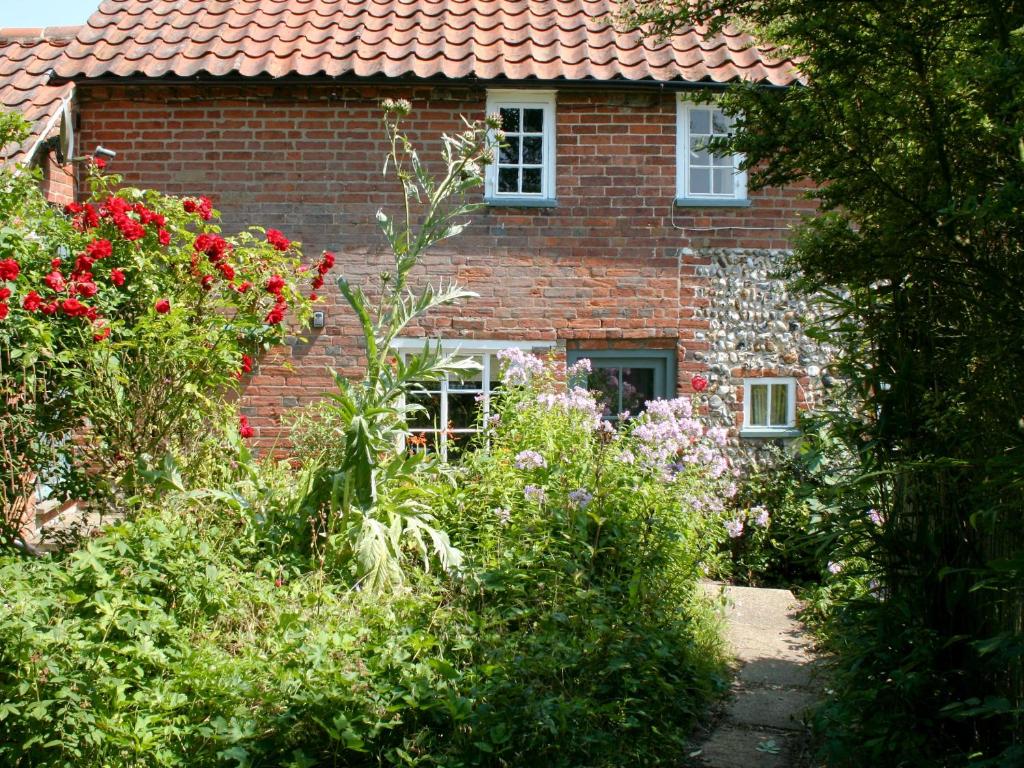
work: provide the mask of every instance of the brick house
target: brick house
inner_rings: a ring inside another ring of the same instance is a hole
[[[805,307],[773,277],[800,214],[815,208],[799,188],[749,192],[735,157],[710,155],[701,142],[729,128],[720,111],[693,98],[740,78],[787,88],[799,79],[794,66],[737,32],[709,39],[695,29],[659,43],[609,27],[610,0],[105,0],[53,65],[52,88],[73,86],[79,152],[103,145],[119,152],[111,167],[131,184],[212,197],[229,230],[253,223],[281,229],[314,259],[323,248],[338,253],[338,269],[351,280],[371,284],[387,258],[373,215],[399,203],[398,190],[383,184],[379,101],[386,97],[410,99],[415,110],[408,127],[427,156],[441,133],[459,131],[461,118],[501,112],[509,140],[479,197],[486,203],[464,235],[426,257],[423,278],[453,278],[481,297],[430,317],[416,331],[478,356],[485,369],[479,380],[439,388],[432,425],[471,431],[478,393],[489,391],[496,350],[513,345],[595,363],[590,386],[606,391],[612,411],[641,408],[643,399],[688,392],[693,374],[708,376],[711,410],[732,424],[737,442],[750,446],[794,434],[796,410],[819,394],[828,358],[800,332]],[[243,403],[264,444],[274,444],[284,410],[314,400],[331,387],[328,367],[353,375],[360,371],[355,322],[336,290],[326,291],[324,327],[305,329],[289,348],[268,357],[246,383]]]

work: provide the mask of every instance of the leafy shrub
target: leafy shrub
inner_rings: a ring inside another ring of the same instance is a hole
[[[294,529],[295,474],[284,464],[255,464],[239,439],[225,488],[165,496],[165,511],[151,510],[61,560],[0,560],[0,721],[0,761],[16,766],[416,765],[421,766],[675,766],[693,721],[725,684],[715,620],[695,586],[706,557],[713,557],[724,534],[721,519],[697,513],[686,502],[696,494],[717,492],[711,468],[694,463],[672,469],[651,452],[653,415],[617,433],[600,424],[592,397],[554,392],[554,377],[544,376],[509,388],[494,406],[500,420],[458,469],[426,476],[436,516],[466,557],[455,577],[412,570],[405,586],[379,595],[355,588],[347,570],[320,567]],[[683,414],[679,402],[656,411]]]

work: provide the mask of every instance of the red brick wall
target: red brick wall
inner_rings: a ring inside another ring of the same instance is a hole
[[[481,297],[431,317],[420,331],[450,337],[563,341],[579,347],[633,344],[677,348],[682,386],[701,365],[692,359],[704,321],[695,320],[702,255],[680,256],[682,247],[787,247],[786,228],[813,206],[795,190],[755,192],[750,208],[675,208],[675,96],[669,93],[602,90],[560,90],[557,99],[557,208],[490,208],[475,214],[472,226],[447,248],[428,255],[421,272],[424,279],[454,278]],[[399,211],[399,191],[380,177],[385,149],[378,124],[380,97],[409,97],[415,110],[408,124],[424,158],[436,150],[440,133],[460,130],[460,116],[483,117],[484,88],[327,85],[175,86],[82,86],[78,89],[82,146],[104,145],[120,153],[109,169],[125,175],[127,182],[173,193],[208,194],[223,213],[228,231],[250,223],[278,228],[302,243],[310,259],[324,249],[337,251],[339,272],[371,284],[387,256],[373,219],[378,207]],[[263,439],[275,437],[277,419],[285,407],[311,400],[330,386],[327,365],[348,373],[358,372],[356,329],[336,290],[326,291],[327,327],[264,363],[248,384],[244,400]]]
[[[57,161],[55,152],[40,151],[35,162],[42,171],[41,187],[46,199],[55,204],[62,205],[74,201],[75,197],[75,177],[73,167],[70,163],[62,166]]]

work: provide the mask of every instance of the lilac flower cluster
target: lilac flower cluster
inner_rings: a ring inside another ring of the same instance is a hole
[[[513,347],[498,352],[496,356],[502,365],[502,380],[504,384],[514,386],[527,384],[534,377],[543,373],[544,365],[540,359],[530,353],[518,348]]]
[[[699,419],[694,417],[692,402],[687,397],[668,400],[660,399],[646,402],[646,411],[636,419],[632,434],[637,443],[637,459],[642,467],[651,471],[664,471],[675,462],[680,469],[687,464],[699,464],[708,466],[712,477],[717,479],[723,476],[730,467],[728,461],[721,449],[727,439],[727,429],[716,427],[706,429]]]
[[[493,510],[500,524],[505,525],[509,524],[511,517],[511,509],[504,507],[498,507]]]
[[[584,488],[580,488],[568,494],[568,499],[572,505],[581,510],[585,510],[593,500],[593,494]]]
[[[748,520],[752,520],[756,526],[764,528],[768,526],[770,522],[770,516],[768,510],[762,506],[755,506],[748,511]]]
[[[571,380],[576,377],[580,377],[592,373],[592,365],[590,359],[586,358],[582,358],[566,368],[566,373],[567,379]]]
[[[523,450],[515,458],[515,466],[519,469],[524,470],[528,470],[547,467],[547,465],[543,456],[537,452],[532,450]]]
[[[744,529],[744,521],[738,518],[734,518],[725,522],[725,526],[727,533],[730,538],[737,538],[743,535]]]
[[[543,504],[546,500],[546,493],[544,489],[535,485],[530,484],[525,486],[523,491],[525,499],[535,501],[540,504]]]
[[[602,422],[601,418],[602,409],[597,403],[592,393],[580,387],[574,387],[567,392],[543,393],[536,396],[537,403],[547,410],[557,410],[568,415],[578,414],[586,418],[593,429],[600,429]]]

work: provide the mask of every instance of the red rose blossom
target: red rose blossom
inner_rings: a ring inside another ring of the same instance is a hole
[[[240,415],[239,420],[239,435],[243,438],[247,439],[255,436],[255,431],[248,421],[247,417],[244,415]]]
[[[318,290],[323,286],[324,282],[323,277],[318,274],[311,282],[311,286],[314,290]]]
[[[328,251],[324,251],[321,259],[318,265],[318,270],[321,275],[325,274],[328,271],[335,265],[335,254]]]
[[[58,306],[56,302],[50,302],[39,307],[41,312],[46,315],[52,315],[56,314]]]
[[[4,319],[8,316],[9,312],[9,305],[5,303],[0,302],[0,320]]]
[[[89,313],[89,308],[78,300],[73,298],[69,298],[60,303],[60,308],[64,313],[70,317],[80,317],[85,316]]]
[[[77,283],[77,290],[78,294],[86,298],[89,298],[95,295],[98,291],[98,287],[94,282],[88,281]]]
[[[42,299],[36,291],[32,290],[23,297],[22,306],[27,312],[34,312],[38,310],[42,304]]]
[[[109,337],[111,333],[111,328],[108,326],[104,326],[101,330],[93,334],[93,339],[95,342],[99,342]]]
[[[111,269],[110,279],[113,284],[117,286],[122,286],[125,282],[126,278],[122,270],[118,268]]]
[[[205,291],[209,291],[213,288],[214,279],[213,275],[208,274],[204,274],[200,281],[201,288]]]
[[[279,275],[275,274],[268,279],[265,286],[267,291],[275,295],[280,296],[285,283],[284,279]]]
[[[242,371],[245,373],[251,373],[253,366],[253,359],[248,355],[243,353],[241,357],[242,367]]]
[[[171,307],[170,302],[166,299],[160,299],[155,303],[154,307],[156,311],[161,314],[166,314],[170,311]]]
[[[77,257],[74,265],[73,272],[80,274],[89,273],[94,265],[95,259],[87,255],[84,254]]]
[[[0,281],[12,281],[16,280],[20,272],[20,265],[12,258],[7,258],[9,259],[0,260]]]
[[[691,386],[695,392],[702,392],[708,387],[708,380],[699,375],[694,375],[691,379]]]
[[[202,233],[195,238],[194,247],[196,251],[206,254],[209,260],[215,263],[223,258],[230,249],[230,244],[222,237],[218,235],[209,233]]]
[[[287,307],[286,303],[281,302],[274,304],[274,306],[267,315],[265,321],[269,325],[274,325],[279,324],[283,321]]]
[[[290,247],[291,243],[289,239],[280,231],[275,229],[266,229],[266,241],[279,251],[285,251]]]
[[[52,269],[58,270],[62,264],[62,260],[59,258],[53,258],[50,263]]]
[[[230,281],[234,279],[235,275],[234,268],[226,262],[220,262],[217,267],[224,279]]]
[[[165,246],[169,245],[171,241],[171,237],[169,232],[163,228],[158,231],[158,240],[161,245]]]
[[[87,244],[86,249],[87,256],[94,260],[106,258],[112,255],[112,245],[110,241],[106,239],[96,239]]]
[[[208,221],[212,215],[212,201],[205,196],[201,196],[197,199],[190,198],[183,201],[183,207],[186,212],[191,213],[197,213],[203,221]]]
[[[60,292],[64,291],[66,284],[64,279],[60,272],[55,270],[44,277],[43,282],[55,292]]]
[[[319,297],[315,292],[310,294],[309,299],[312,302],[318,301]]]
[[[102,170],[106,168],[107,162],[105,158],[101,157],[93,157],[92,160],[93,165],[99,170]]]
[[[8,299],[11,295],[11,290],[6,287],[0,287],[0,301]]]

